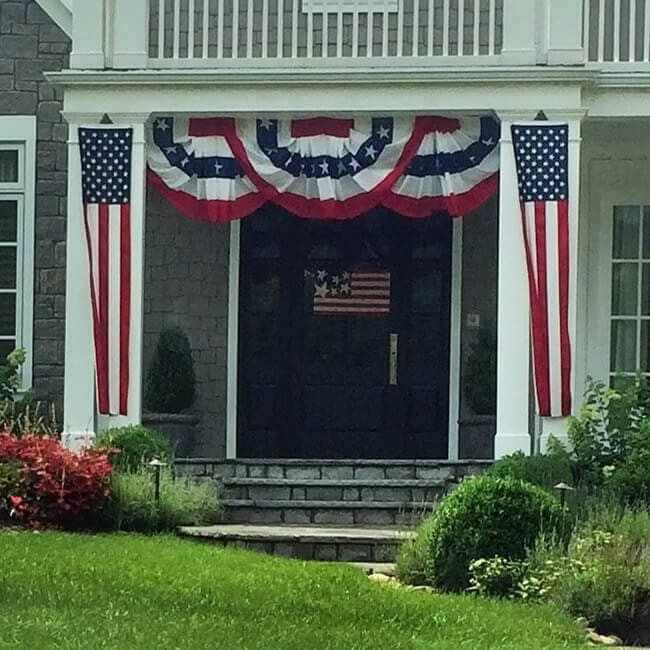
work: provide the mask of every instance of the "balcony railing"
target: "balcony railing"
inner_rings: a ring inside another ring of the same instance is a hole
[[[262,68],[331,68],[334,64],[388,69],[404,65],[435,67],[445,65],[583,65],[588,62],[604,68],[621,67],[627,70],[650,70],[650,0],[92,0],[73,0],[73,42],[70,67],[92,69],[148,69],[201,68],[241,70]]]
[[[149,56],[155,64],[195,64],[201,61],[305,59],[329,59],[427,57],[493,57],[501,52],[503,36],[503,0],[372,0],[363,2],[316,0],[151,0],[149,19]]]
[[[603,63],[646,63],[650,61],[650,0],[585,0],[585,23],[584,31],[587,36],[586,50],[588,61]]]

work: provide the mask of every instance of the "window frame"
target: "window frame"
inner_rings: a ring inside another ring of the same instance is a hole
[[[18,183],[0,183],[0,198],[18,199],[16,249],[17,253],[16,286],[16,308],[15,347],[26,349],[26,358],[20,377],[19,392],[24,392],[31,388],[33,380],[33,315],[34,293],[34,230],[36,183],[36,142],[37,122],[35,116],[0,116],[0,150],[18,150]]]

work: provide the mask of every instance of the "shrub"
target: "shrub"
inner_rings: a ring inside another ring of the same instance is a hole
[[[221,510],[218,490],[214,484],[193,482],[188,479],[173,479],[170,472],[161,473],[160,496],[159,504],[155,500],[152,472],[143,468],[135,472],[116,472],[113,477],[112,484],[113,491],[111,500],[106,511],[106,525],[111,528],[126,531],[149,533],[173,530],[180,525],[206,525],[218,521]]]
[[[573,485],[573,474],[569,456],[566,452],[554,451],[553,453],[543,454],[538,454],[530,456],[520,452],[502,458],[494,464],[488,473],[500,477],[508,477],[525,481],[550,490],[561,481]]]
[[[26,358],[26,353],[24,349],[16,349],[7,355],[5,363],[0,366],[0,401],[9,400],[14,400],[20,381],[20,372]]]
[[[527,551],[542,530],[559,530],[564,528],[565,514],[555,498],[540,488],[519,480],[486,475],[465,481],[445,499],[433,514],[430,522],[423,528],[425,555],[423,573],[428,584],[448,591],[463,591],[469,586],[469,565],[474,560],[500,555],[508,560],[524,559]]]
[[[144,399],[147,408],[155,412],[170,413],[179,413],[192,405],[195,399],[195,376],[190,344],[186,336],[180,328],[169,328],[162,331],[148,371]]]
[[[102,450],[96,449],[75,453],[66,449],[54,438],[29,435],[19,438],[3,432],[0,436],[0,464],[9,466],[3,470],[3,486],[8,492],[0,494],[3,505],[0,509],[0,516],[8,513],[13,521],[35,526],[51,525],[69,528],[87,527],[95,515],[104,505],[110,493],[110,481],[111,465],[106,454]]]
[[[629,643],[650,643],[650,528],[650,514],[646,511],[622,511],[609,505],[600,508],[576,530],[567,547],[556,543],[550,545],[539,543],[531,557],[531,575],[549,574],[549,567],[556,568],[551,580],[546,579],[547,588],[543,596],[572,615],[586,617],[600,632],[617,634]]]
[[[59,432],[56,411],[54,404],[47,404],[41,401],[35,400],[31,393],[27,393],[21,400],[7,399],[0,402],[0,430],[6,430],[18,437],[25,435],[36,435],[58,437]]]
[[[169,464],[172,462],[172,448],[170,442],[160,433],[148,429],[140,425],[132,425],[107,430],[98,437],[97,444],[102,447],[117,451],[119,453],[111,453],[111,461],[116,468],[125,471],[135,471],[150,462],[154,458],[158,458]]]

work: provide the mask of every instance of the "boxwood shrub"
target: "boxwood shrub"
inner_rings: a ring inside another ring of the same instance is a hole
[[[498,555],[508,560],[523,559],[541,531],[563,531],[567,527],[566,516],[556,498],[541,488],[514,478],[485,475],[465,481],[443,501],[428,521],[421,526],[416,542],[411,542],[413,553],[402,553],[402,569],[397,572],[404,578],[407,571],[414,575],[420,575],[427,584],[446,591],[462,591],[469,587],[469,565],[474,560]],[[410,561],[408,569],[403,568]],[[416,564],[422,563],[421,570]]]
[[[155,457],[160,459],[169,464],[173,456],[171,443],[160,433],[139,425],[133,425],[109,429],[98,437],[97,446],[115,449],[119,452],[111,455],[111,462],[116,469],[131,472],[136,471],[148,463]]]

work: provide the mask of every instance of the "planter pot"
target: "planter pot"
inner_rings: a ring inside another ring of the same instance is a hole
[[[191,457],[195,439],[195,432],[199,419],[197,415],[185,414],[144,413],[142,417],[142,424],[148,428],[158,431],[167,437],[173,447],[175,456],[179,458]]]

